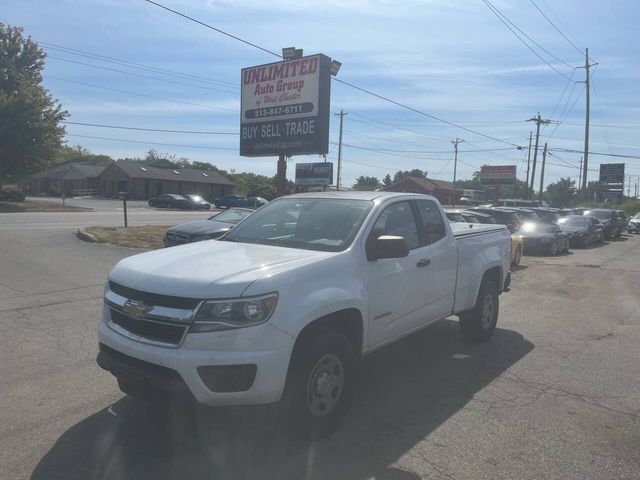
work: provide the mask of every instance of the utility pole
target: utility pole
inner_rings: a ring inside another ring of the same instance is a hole
[[[542,200],[544,184],[544,175],[545,167],[547,152],[548,145],[549,144],[545,143],[543,153],[543,157],[541,169],[540,190],[539,196],[540,198],[540,206],[542,206]]]
[[[532,121],[536,123],[536,138],[534,152],[534,156],[531,176],[530,181],[530,195],[533,199],[534,184],[535,174],[536,169],[538,148],[539,144],[540,124],[547,125],[552,121],[545,119],[541,119],[540,113],[538,112],[537,116],[529,119],[526,121]]]
[[[584,148],[584,165],[582,181],[582,189],[586,189],[587,185],[588,160],[589,146],[589,133],[590,111],[590,66],[589,61],[588,48],[585,48],[585,65],[586,75],[585,79],[586,107],[585,127]]]
[[[340,114],[333,114],[340,117],[339,143],[338,158],[337,172],[336,185],[336,190],[339,191],[341,184],[341,171],[342,149],[343,123],[344,116],[348,114],[341,109]]]
[[[457,172],[457,165],[458,147],[459,143],[465,142],[463,141],[465,140],[458,138],[455,139],[450,142],[454,145],[454,164],[453,183],[452,206],[453,208],[455,205],[455,200],[456,192],[455,187]]]
[[[581,190],[582,174],[583,158],[581,155],[580,162],[578,181],[578,190]]]
[[[529,142],[528,153],[527,162],[526,181],[527,187],[529,184],[530,162],[531,156],[532,136],[532,130],[530,133]]]
[[[629,175],[628,181],[627,196],[628,197],[630,197],[631,179],[631,176]]]

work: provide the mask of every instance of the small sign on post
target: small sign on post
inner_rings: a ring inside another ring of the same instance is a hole
[[[126,228],[128,227],[127,208],[127,192],[119,192],[120,195],[123,201],[124,224],[125,229]]]
[[[318,163],[300,163],[296,164],[295,184],[301,186],[327,186],[333,183],[333,162],[320,162]]]

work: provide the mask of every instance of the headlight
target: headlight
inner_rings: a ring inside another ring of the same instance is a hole
[[[258,297],[234,299],[230,300],[218,300],[208,301],[202,304],[196,315],[195,320],[190,329],[190,333],[217,331],[247,327],[259,324],[267,321],[273,312],[277,303],[278,296],[277,293],[270,294]]]

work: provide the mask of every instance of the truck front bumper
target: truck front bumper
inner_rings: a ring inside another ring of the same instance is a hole
[[[97,359],[97,364],[117,377],[121,390],[136,397],[153,398],[158,395],[166,395],[195,401],[210,406],[264,405],[279,401],[283,391],[290,358],[294,343],[293,337],[266,323],[254,327],[218,332],[187,334],[181,346],[177,348],[169,348],[140,342],[124,336],[109,327],[108,311],[98,329],[100,349]]]

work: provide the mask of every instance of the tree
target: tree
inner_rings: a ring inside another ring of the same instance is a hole
[[[61,122],[69,115],[41,84],[46,54],[31,38],[23,36],[23,29],[0,24],[0,180],[14,180],[36,172],[53,162],[61,146],[65,130]]]
[[[456,188],[463,189],[486,191],[486,187],[481,184],[480,177],[480,172],[476,171],[473,175],[472,179],[464,180],[456,180]]]
[[[500,197],[502,198],[525,199],[529,198],[529,191],[528,186],[526,182],[521,180],[515,179],[514,184],[506,187],[501,187]]]
[[[429,172],[418,169],[414,169],[409,171],[404,171],[400,170],[396,172],[393,179],[393,184],[401,180],[406,177],[416,177],[425,178]]]
[[[551,206],[561,208],[570,205],[574,198],[576,193],[575,182],[569,178],[562,178],[554,183],[548,185],[544,196]]]
[[[382,182],[384,187],[386,187],[390,186],[393,182],[391,177],[388,173],[384,178]]]
[[[356,179],[356,181],[353,186],[354,191],[355,190],[368,191],[372,191],[380,188],[380,181],[375,177],[361,176]]]

